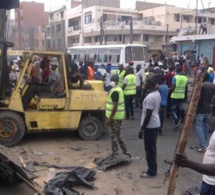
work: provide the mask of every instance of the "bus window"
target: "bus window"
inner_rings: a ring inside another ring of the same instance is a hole
[[[117,55],[117,63],[120,63],[120,55]]]
[[[109,55],[109,60],[107,61],[111,62],[112,60],[112,55]]]
[[[115,64],[119,63],[120,57],[119,56],[121,55],[111,55],[111,61],[114,65]]]
[[[108,62],[108,55],[106,53],[104,56],[104,61],[102,62]]]
[[[73,60],[74,60],[78,59],[78,55],[76,53],[73,58]]]
[[[89,56],[90,55],[86,54],[84,56],[84,61],[88,61],[89,60]]]
[[[126,47],[125,50],[125,63],[128,63],[132,61],[132,52],[131,47]]]
[[[97,56],[98,55],[94,54],[94,61],[97,61]]]
[[[79,56],[78,61],[84,61],[85,56],[83,55],[85,54],[82,53],[78,54],[78,58]]]
[[[135,61],[144,61],[144,48],[142,47],[132,47],[132,60]]]

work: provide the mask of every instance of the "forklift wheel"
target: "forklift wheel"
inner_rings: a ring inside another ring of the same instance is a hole
[[[13,112],[7,111],[1,111],[0,114],[0,144],[4,146],[13,146],[20,142],[22,139],[25,133],[25,125],[23,119],[17,114]]]
[[[82,139],[87,140],[97,140],[101,137],[102,133],[102,125],[101,121],[97,118],[92,116],[88,116],[81,119],[81,121],[79,127],[79,134]]]

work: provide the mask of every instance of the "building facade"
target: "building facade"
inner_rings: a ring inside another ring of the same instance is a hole
[[[177,50],[179,54],[183,54],[184,52],[188,52],[192,54],[194,63],[195,65],[197,57],[202,55],[208,58],[210,64],[215,68],[215,35],[213,34],[205,34],[203,35],[194,35],[182,36],[172,37],[171,42],[177,44]]]
[[[9,22],[8,27],[7,40],[14,43],[16,42],[16,29],[15,20],[14,19],[10,19]]]
[[[164,6],[152,8],[153,9],[148,9],[140,12],[144,15],[144,16],[160,22],[161,26],[169,25],[169,30],[173,31],[182,32],[188,30],[192,30],[194,34],[199,34],[199,30],[200,26],[203,22],[206,22],[208,31],[208,34],[212,34],[215,33],[215,16],[213,12],[212,11],[208,11],[206,12],[202,10],[199,10],[197,14],[197,30],[196,27],[196,10],[184,8],[181,8],[169,5],[164,5]]]
[[[49,24],[50,25],[46,26],[46,45],[45,43],[46,50],[53,50],[60,51],[64,51],[66,47],[65,40],[65,14],[66,8],[64,5],[64,7],[55,11],[49,13]]]
[[[66,41],[67,47],[85,45],[108,44],[123,44],[130,43],[131,39],[130,32],[131,16],[133,23],[133,43],[138,43],[144,44],[148,46],[151,53],[157,53],[161,51],[167,39],[169,40],[171,37],[177,35],[177,32],[169,30],[168,35],[167,34],[167,29],[165,25],[161,25],[160,21],[156,20],[150,20],[149,18],[145,18],[143,13],[136,10],[128,10],[124,9],[114,8],[99,6],[92,6],[84,9],[81,5],[77,7],[66,11]]]
[[[47,25],[48,23],[48,15],[44,10],[44,5],[43,3],[29,2],[20,2],[20,7],[17,9],[15,9],[15,13],[16,33],[16,39],[15,48],[18,49],[29,49],[34,50],[35,41],[34,36],[35,38],[35,28],[36,28],[41,25]]]

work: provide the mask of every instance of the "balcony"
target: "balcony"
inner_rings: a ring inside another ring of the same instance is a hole
[[[136,29],[142,30],[140,29],[147,30],[153,30],[151,29],[160,30],[166,30],[166,27],[161,26],[160,22],[152,21],[154,22],[147,22],[144,20],[134,20],[133,23],[133,28]],[[116,29],[130,29],[130,21],[121,21],[113,20],[109,20],[104,22],[104,28],[109,29],[107,30]]]
[[[147,45],[149,48],[149,50],[162,50],[162,48],[163,42],[159,41],[161,42],[154,42],[148,41],[150,42],[144,42],[141,44]]]
[[[183,36],[192,35],[199,34],[199,31],[201,35],[200,28],[200,24],[198,24],[197,27],[197,34],[195,31],[195,27],[192,27],[184,28],[180,30],[179,31],[178,37],[179,36]],[[215,34],[215,25],[213,25],[207,24],[207,33],[208,35]]]
[[[81,26],[70,26],[72,27],[68,27],[67,30],[67,34],[71,34],[76,33],[76,34],[80,32],[81,28]]]

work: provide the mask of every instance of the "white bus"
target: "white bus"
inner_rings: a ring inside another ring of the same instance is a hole
[[[110,62],[112,66],[112,70],[117,70],[118,68],[118,64],[123,64],[125,68],[126,67],[128,66],[129,62],[133,62],[134,66],[133,64],[134,70],[138,64],[142,65],[142,69],[149,65],[148,64],[148,57],[147,46],[139,44],[126,44],[124,45],[101,45],[87,46],[83,46],[71,47],[67,48],[67,52],[71,55],[73,60],[77,62],[91,60],[95,61],[94,62],[98,67],[101,72],[104,73],[104,69],[101,65],[105,65],[109,62]]]

